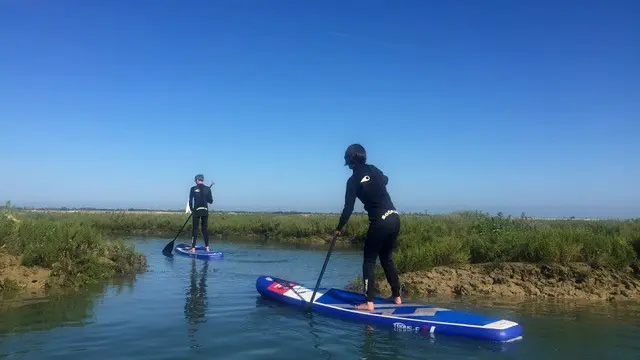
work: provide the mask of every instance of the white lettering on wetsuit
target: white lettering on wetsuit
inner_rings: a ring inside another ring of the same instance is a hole
[[[394,214],[398,214],[399,213],[395,210],[388,210],[382,217],[383,221],[384,220],[390,215],[396,213]]]

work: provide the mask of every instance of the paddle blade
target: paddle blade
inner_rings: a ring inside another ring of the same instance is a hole
[[[174,242],[176,240],[173,240],[167,244],[162,251],[163,255],[167,256],[171,256],[172,250],[173,252]]]
[[[171,254],[173,250],[175,241],[179,235],[181,231],[182,231],[189,220],[191,218],[192,214],[190,214],[187,218],[178,232],[175,236],[174,239],[165,246],[162,252],[165,256],[171,256]]]

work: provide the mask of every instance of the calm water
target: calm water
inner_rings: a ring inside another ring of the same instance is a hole
[[[622,306],[606,308],[531,304],[515,306],[499,305],[480,307],[458,302],[440,305],[504,317],[524,324],[525,338],[518,343],[503,345],[435,335],[434,339],[420,335],[397,333],[384,329],[372,329],[362,324],[310,314],[260,299],[255,288],[255,278],[265,273],[302,282],[310,287],[314,285],[327,252],[267,247],[256,244],[220,243],[216,248],[225,252],[225,260],[207,262],[180,257],[166,259],[160,252],[168,240],[135,240],[136,247],[147,255],[150,267],[148,272],[127,283],[107,286],[97,292],[56,299],[45,299],[8,310],[0,310],[0,357],[9,359],[76,358],[155,358],[176,359],[202,356],[230,359],[509,359],[602,359],[610,356],[614,359],[640,359],[640,312],[637,306]],[[342,287],[360,271],[361,255],[356,252],[335,252],[323,278],[323,286]]]

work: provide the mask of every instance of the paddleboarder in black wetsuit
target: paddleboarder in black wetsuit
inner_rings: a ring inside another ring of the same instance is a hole
[[[400,228],[400,218],[394,206],[386,189],[388,178],[384,173],[374,166],[366,163],[366,152],[361,144],[352,144],[347,149],[344,156],[345,164],[354,172],[347,182],[344,208],[334,234],[339,235],[343,233],[342,229],[349,219],[353,211],[356,198],[361,200],[369,218],[369,226],[364,248],[363,275],[364,286],[367,302],[356,306],[356,309],[374,311],[373,301],[376,284],[374,271],[377,257],[379,257],[387,280],[391,287],[393,300],[397,304],[401,304],[399,277],[392,256],[397,244],[397,239]]]
[[[209,186],[204,185],[204,177],[201,173],[195,176],[195,186],[191,187],[189,198],[189,206],[190,210],[193,214],[192,241],[190,252],[195,252],[196,241],[198,232],[198,222],[200,222],[204,239],[206,251],[210,251],[209,246],[208,223],[208,205],[213,202],[211,190]]]

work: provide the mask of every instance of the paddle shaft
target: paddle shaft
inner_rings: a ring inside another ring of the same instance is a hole
[[[321,280],[326,269],[327,265],[335,244],[338,235],[334,235],[333,237],[327,254],[321,271],[313,292],[311,299],[308,306],[311,307],[315,298],[315,296],[321,282]]]
[[[173,246],[175,241],[186,225],[192,216],[192,213],[190,213],[188,217],[172,241],[167,244],[163,250],[163,254],[167,256],[169,256],[166,254],[170,254],[173,249]]]
[[[186,225],[192,216],[192,213],[190,213],[188,217],[172,241],[173,242],[175,241]]]

